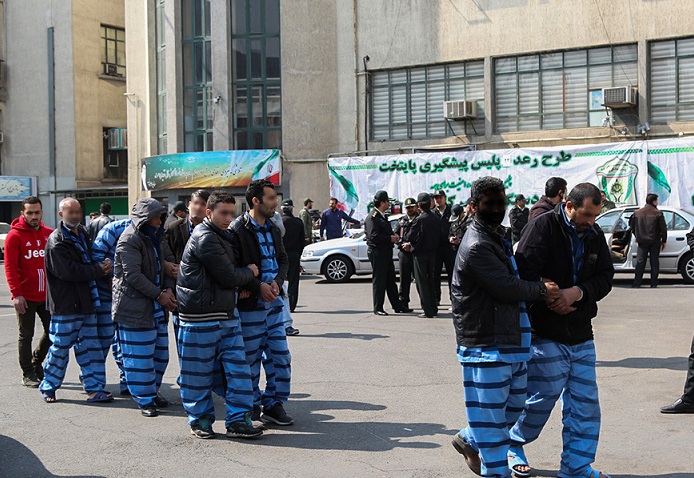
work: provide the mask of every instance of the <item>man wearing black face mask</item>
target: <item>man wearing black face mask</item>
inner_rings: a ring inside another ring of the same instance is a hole
[[[501,226],[506,210],[506,197],[503,182],[497,178],[485,177],[474,181],[471,190],[471,204],[475,217],[462,239],[456,260],[452,283],[453,314],[458,346],[458,359],[462,366],[468,426],[454,436],[453,445],[465,458],[472,471],[481,476],[511,476],[509,468],[516,465],[508,460],[510,426],[518,419],[526,398],[526,363],[530,356],[531,329],[525,303],[555,300],[560,293],[555,283],[540,280],[526,281],[519,279],[510,241],[505,240],[506,230]],[[517,468],[513,472],[524,473],[523,469]]]

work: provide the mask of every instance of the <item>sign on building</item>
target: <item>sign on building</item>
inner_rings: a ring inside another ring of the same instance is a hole
[[[281,162],[279,150],[240,150],[236,151],[219,151],[180,153],[143,158],[141,176],[144,190],[155,190],[189,188],[246,187],[252,180],[261,179],[266,179],[277,185],[281,184]]]

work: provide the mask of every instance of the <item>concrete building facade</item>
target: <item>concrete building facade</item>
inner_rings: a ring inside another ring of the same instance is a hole
[[[197,150],[253,149],[249,141],[239,144],[238,132],[245,134],[248,104],[243,87],[255,82],[238,83],[239,53],[249,41],[251,62],[266,59],[268,12],[279,9],[281,150],[284,156],[282,194],[297,201],[309,195],[321,209],[329,197],[326,158],[332,154],[379,154],[438,146],[486,149],[526,145],[556,145],[620,141],[639,137],[660,138],[694,133],[694,27],[688,20],[694,13],[693,2],[629,0],[620,3],[590,0],[567,2],[559,0],[291,0],[158,0],[149,3],[126,0],[129,70],[136,72],[128,75],[130,152],[130,201],[143,194],[139,178],[141,157],[192,150],[187,138],[198,137]],[[477,107],[476,119],[444,119],[443,101],[470,101]],[[637,97],[624,108],[606,110],[601,105],[603,88],[619,88]],[[186,127],[189,89],[194,91],[207,125],[193,131]],[[193,51],[208,52],[199,66],[205,70],[190,86],[187,82],[186,64],[197,60]],[[153,195],[169,201],[184,198],[189,190],[153,191]],[[190,20],[200,32],[186,33]],[[265,77],[257,79],[267,97]],[[266,113],[277,108],[263,101]],[[254,147],[269,147],[262,140]]]
[[[7,93],[3,119],[2,175],[31,176],[38,178],[37,191],[44,204],[44,219],[47,224],[55,225],[57,205],[62,198],[69,196],[77,197],[82,203],[86,214],[97,209],[102,201],[110,202],[116,215],[128,215],[127,186],[126,91],[124,9],[123,0],[74,0],[56,3],[45,0],[27,0],[20,2],[5,2],[5,66]],[[18,216],[20,204],[7,202],[2,209],[3,221]]]

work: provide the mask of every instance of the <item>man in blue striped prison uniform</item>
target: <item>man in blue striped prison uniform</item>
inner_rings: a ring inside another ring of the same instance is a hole
[[[239,266],[254,264],[259,267],[259,276],[241,290],[237,306],[240,317],[247,359],[251,369],[254,393],[253,422],[272,423],[283,426],[292,425],[293,419],[285,412],[283,404],[288,400],[290,392],[291,370],[291,356],[288,348],[283,317],[283,307],[282,286],[286,279],[288,270],[288,259],[279,229],[270,221],[278,204],[278,197],[273,184],[265,179],[250,182],[246,192],[246,199],[250,210],[233,222],[231,228],[234,233],[232,242]],[[264,392],[260,393],[259,382],[261,362],[265,370],[266,386]]]
[[[119,370],[120,395],[129,395],[122,366],[122,355],[115,339],[115,330],[111,312],[112,306],[112,293],[113,272],[96,280],[99,296],[100,304],[96,311],[97,319],[97,333],[105,360],[110,349]],[[91,255],[93,262],[98,263],[102,262],[107,258],[113,262],[115,258],[116,246],[119,238],[127,226],[131,225],[131,219],[114,221],[107,224],[98,232],[91,249]]]
[[[192,234],[195,227],[201,223],[205,217],[206,209],[206,204],[210,193],[202,189],[198,189],[191,194],[188,204],[188,209],[189,213],[186,217],[175,220],[165,227],[164,238],[162,242],[162,250],[166,260],[172,263],[165,262],[165,273],[176,279],[178,274],[179,267],[186,245]],[[178,316],[177,311],[173,311],[171,316],[174,332],[174,337],[178,338]]]
[[[178,380],[181,396],[192,434],[199,438],[215,438],[212,424],[216,421],[212,393],[216,381],[215,374],[220,373],[224,375],[226,411],[225,424],[228,437],[254,438],[262,435],[262,430],[253,426],[251,419],[253,404],[253,386],[250,368],[246,358],[239,316],[235,313],[237,289],[254,281],[259,272],[255,263],[242,268],[235,266],[236,258],[231,243],[232,232],[228,229],[234,217],[235,198],[224,191],[214,191],[207,200],[206,218],[196,227],[187,244],[181,260],[177,285],[177,301],[179,313],[178,349],[181,373]]]
[[[562,289],[560,298],[546,304],[533,304],[529,311],[534,334],[532,342],[532,357],[528,364],[528,396],[523,413],[511,431],[511,453],[522,463],[528,465],[522,447],[536,439],[546,423],[557,400],[561,397],[563,421],[563,449],[558,476],[564,478],[584,477],[596,478],[608,476],[592,468],[597,449],[601,416],[596,378],[596,353],[593,339],[592,320],[597,314],[597,302],[603,299],[611,290],[614,271],[609,249],[602,231],[594,222],[601,209],[601,196],[598,187],[583,182],[572,189],[565,203],[558,204],[555,209],[538,217],[523,230],[516,256],[521,277],[527,280],[552,279]]]
[[[113,287],[113,301],[112,310],[116,331],[116,339],[122,354],[122,366],[129,392],[138,405],[144,417],[154,417],[158,415],[158,408],[165,408],[170,403],[158,393],[169,360],[168,343],[167,314],[176,307],[173,289],[175,282],[163,273],[164,260],[161,249],[161,241],[163,236],[162,217],[166,212],[164,206],[153,198],[142,198],[134,205],[131,212],[132,222],[121,235],[116,246]]]
[[[530,356],[531,329],[525,303],[557,298],[559,291],[555,283],[538,281],[529,282],[520,279],[514,261],[511,242],[505,239],[506,229],[501,225],[506,211],[507,201],[503,182],[497,178],[483,177],[474,182],[471,189],[471,203],[475,216],[460,245],[452,279],[452,294],[454,321],[458,346],[457,355],[462,368],[466,412],[468,426],[454,436],[453,445],[465,458],[472,471],[484,477],[510,477],[512,472],[519,472],[508,459],[509,431],[522,411],[526,396],[526,362]]]
[[[96,311],[100,304],[96,279],[110,274],[113,267],[111,261],[107,259],[100,263],[93,262],[90,255],[91,243],[85,228],[81,224],[82,210],[78,201],[72,198],[65,198],[59,204],[59,215],[61,220],[47,240],[45,260],[47,281],[47,302],[51,316],[49,337],[52,342],[44,368],[44,378],[39,387],[44,400],[48,403],[56,402],[56,391],[61,385],[64,379],[68,363],[70,349],[74,347],[75,357],[80,366],[84,389],[88,394],[88,402],[106,402],[114,400],[111,393],[105,391],[105,360],[97,335],[97,322]]]

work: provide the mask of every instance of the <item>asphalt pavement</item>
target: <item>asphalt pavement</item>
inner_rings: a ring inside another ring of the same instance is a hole
[[[0,477],[199,477],[222,476],[263,477],[474,477],[450,443],[451,437],[466,424],[460,368],[455,356],[455,340],[450,312],[433,319],[419,319],[415,314],[380,317],[372,316],[370,278],[357,278],[345,284],[331,284],[316,276],[303,276],[295,322],[302,335],[288,338],[292,355],[292,395],[285,409],[295,420],[295,426],[273,428],[257,441],[229,440],[223,434],[224,404],[216,396],[216,440],[198,440],[189,434],[176,380],[179,369],[174,349],[161,391],[174,405],[158,418],[143,418],[132,400],[118,397],[117,369],[111,358],[107,363],[108,387],[117,397],[112,404],[88,404],[78,381],[79,370],[72,357],[63,387],[57,393],[59,403],[45,404],[36,389],[23,388],[16,353],[17,326],[3,272],[0,281]],[[675,478],[694,477],[694,415],[660,415],[659,408],[681,395],[694,326],[692,311],[694,287],[683,285],[675,275],[663,280],[659,289],[629,289],[629,276],[618,276],[613,292],[600,305],[599,317],[594,321],[603,422],[596,467],[616,477],[646,477]],[[525,449],[537,476],[557,476],[561,450],[561,413],[557,407],[539,440]]]

